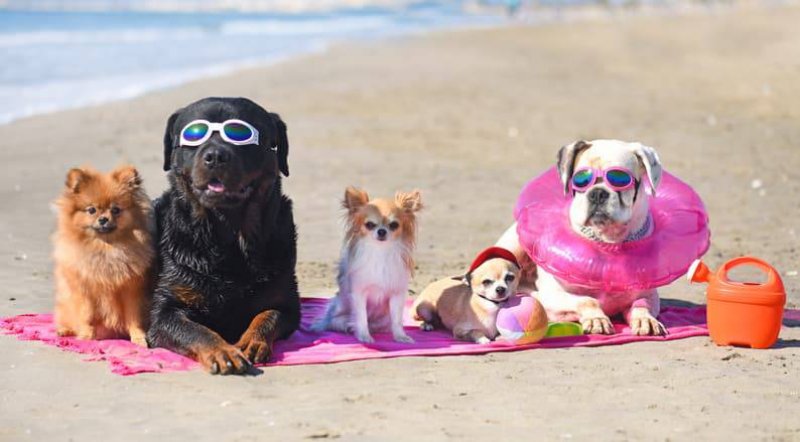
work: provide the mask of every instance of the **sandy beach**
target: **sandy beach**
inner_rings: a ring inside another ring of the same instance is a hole
[[[609,17],[603,20],[445,32],[372,43],[352,43],[269,67],[199,81],[128,101],[34,117],[0,126],[4,164],[0,182],[0,235],[0,316],[52,310],[50,240],[55,218],[49,206],[60,190],[67,168],[87,163],[106,170],[126,160],[139,167],[151,197],[165,189],[161,142],[166,119],[177,108],[203,96],[247,96],[281,115],[289,128],[291,175],[283,184],[293,200],[300,238],[298,275],[303,296],[330,296],[335,290],[335,266],[342,237],[340,199],[346,184],[362,186],[377,196],[403,189],[421,188],[427,209],[422,213],[413,294],[435,279],[460,272],[476,252],[493,243],[512,220],[512,208],[522,184],[552,165],[559,146],[580,138],[615,138],[640,141],[657,148],[667,170],[692,184],[705,201],[711,219],[712,245],[704,260],[713,268],[742,253],[764,258],[781,271],[788,294],[787,307],[800,308],[800,123],[800,7],[740,8],[672,17]],[[38,344],[0,336],[0,440],[290,440],[339,438],[343,440],[476,440],[525,438],[533,440],[800,440],[800,323],[787,323],[775,348],[763,350],[717,347],[706,338],[610,347],[543,350],[481,356],[400,359],[266,369],[256,377],[212,377],[200,371],[123,377],[111,374],[105,364],[80,362],[81,357]],[[704,304],[703,288],[681,280],[660,290],[666,304]]]

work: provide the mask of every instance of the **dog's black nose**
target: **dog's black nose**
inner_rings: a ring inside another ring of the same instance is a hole
[[[587,196],[588,200],[592,203],[597,205],[605,203],[608,199],[610,195],[608,191],[602,188],[595,188],[590,191]]]
[[[223,165],[228,162],[229,158],[229,153],[225,150],[221,148],[217,147],[212,147],[203,154],[204,163],[208,168],[212,168]]]
[[[506,288],[506,287],[501,286],[497,286],[495,290],[498,295],[504,295],[507,289]]]
[[[101,226],[105,226],[108,223],[109,219],[110,218],[104,217],[100,217],[99,219],[98,217],[98,222]]]
[[[379,228],[377,231],[377,236],[378,234],[379,239],[381,239],[385,238],[387,234],[387,230],[383,228]]]

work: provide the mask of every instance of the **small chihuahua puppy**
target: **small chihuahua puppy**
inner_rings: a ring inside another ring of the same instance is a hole
[[[403,313],[409,282],[414,270],[413,254],[417,227],[416,214],[422,207],[420,192],[416,190],[409,193],[397,192],[394,199],[369,199],[367,192],[353,187],[347,187],[342,205],[346,210],[346,235],[342,250],[338,278],[339,292],[329,303],[326,312],[311,328],[316,331],[330,330],[354,334],[359,341],[366,343],[374,342],[371,332],[391,331],[395,341],[409,343],[414,341],[403,330]]]
[[[482,344],[490,342],[496,338],[499,333],[496,327],[496,317],[501,306],[508,298],[516,293],[520,278],[520,266],[512,253],[508,250],[497,247],[492,247],[480,253],[464,276],[442,279],[427,286],[414,302],[413,308],[415,319],[423,321],[421,328],[426,331],[442,327],[452,331],[455,338]]]

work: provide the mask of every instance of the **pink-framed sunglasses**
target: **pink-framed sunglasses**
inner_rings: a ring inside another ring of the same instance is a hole
[[[632,173],[629,169],[621,167],[612,167],[601,170],[588,167],[584,167],[578,169],[574,172],[570,182],[570,186],[573,191],[582,192],[595,184],[601,176],[607,185],[614,191],[623,191],[628,189],[634,185],[635,181]]]

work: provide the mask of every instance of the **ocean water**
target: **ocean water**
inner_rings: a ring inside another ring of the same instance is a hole
[[[397,8],[344,9],[321,13],[262,13],[212,12],[196,13],[124,12],[33,12],[0,10],[0,125],[27,116],[129,98],[154,90],[171,87],[198,78],[222,74],[241,68],[272,63],[290,57],[323,50],[332,43],[350,40],[373,40],[445,28],[481,26],[497,23],[501,18],[464,13],[457,1],[430,1]]]

